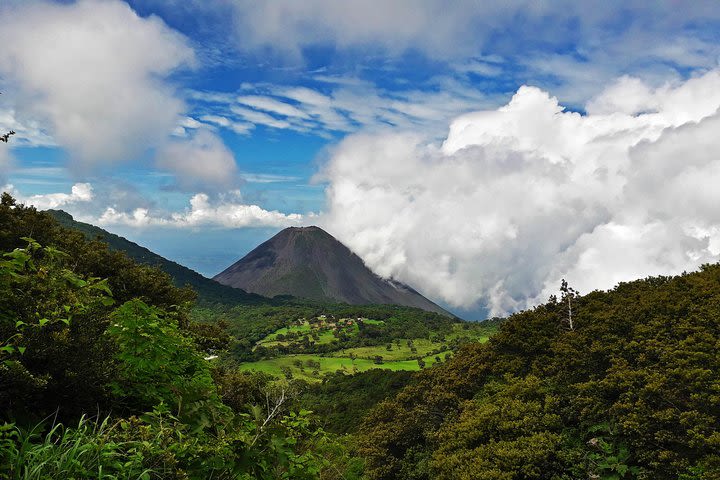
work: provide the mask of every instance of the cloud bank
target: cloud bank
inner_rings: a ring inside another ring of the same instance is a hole
[[[531,0],[489,0],[482,2],[463,0],[448,2],[440,0],[349,0],[341,3],[331,0],[279,0],[259,3],[251,0],[220,0],[207,7],[207,2],[192,0],[196,8],[217,11],[219,16],[231,17],[241,49],[260,51],[271,49],[295,56],[301,56],[304,49],[319,45],[330,45],[339,50],[356,49],[373,52],[380,50],[390,54],[401,54],[409,50],[419,51],[434,58],[460,57],[491,50],[500,54],[515,53],[514,45],[521,45],[526,51],[539,44],[557,47],[572,39],[582,38],[581,54],[596,49],[602,44],[614,48],[624,43],[626,51],[639,52],[646,47],[645,54],[683,62],[706,61],[704,47],[713,42],[680,37],[679,41],[665,42],[662,33],[680,34],[683,28],[716,21],[720,15],[713,1],[701,0],[685,4],[680,8],[672,2],[649,4],[641,0],[615,0],[600,2],[577,2],[570,0],[539,2]]]
[[[17,203],[35,207],[39,210],[54,209],[77,203],[93,201],[94,195],[92,186],[88,183],[76,183],[71,188],[71,193],[54,193],[25,196],[12,185],[6,185],[0,189],[0,191],[8,192],[16,199]]]
[[[138,208],[131,212],[121,212],[109,206],[96,222],[101,225],[123,225],[133,227],[159,227],[182,228],[210,227],[229,228],[258,227],[284,227],[298,225],[302,223],[305,217],[300,214],[285,214],[278,211],[268,211],[258,206],[242,203],[239,192],[234,192],[213,202],[208,195],[201,193],[195,194],[190,200],[190,208],[182,212],[171,213],[167,215],[155,214],[144,208]]]
[[[71,193],[60,192],[26,196],[11,184],[0,186],[0,192],[8,192],[21,204],[35,207],[39,210],[73,207],[81,208],[70,208],[80,220],[99,225],[119,225],[137,228],[156,227],[184,229],[203,227],[230,229],[250,227],[281,227],[296,226],[315,218],[315,214],[282,213],[276,210],[267,210],[257,205],[244,203],[240,191],[236,190],[212,198],[204,193],[197,193],[190,198],[189,207],[180,212],[164,212],[155,208],[140,207],[127,211],[114,207],[105,207],[100,216],[89,213],[89,202],[96,199],[93,186],[89,183],[76,183],[71,188]],[[272,179],[262,181],[276,181]]]
[[[0,58],[0,73],[8,95],[16,104],[14,115],[21,124],[34,125],[41,122],[59,145],[68,148],[76,160],[86,164],[123,160],[161,142],[173,129],[184,106],[167,79],[175,70],[193,63],[193,52],[184,37],[169,28],[158,17],[140,18],[126,3],[118,1],[82,0],[75,3],[24,2],[0,8],[0,43],[4,46]]]
[[[461,308],[488,307],[493,315],[524,308],[545,300],[557,289],[562,277],[583,292],[648,275],[677,273],[720,258],[720,153],[720,114],[720,72],[714,70],[680,84],[653,89],[635,78],[622,78],[588,103],[586,116],[566,111],[550,94],[533,87],[521,87],[508,104],[495,110],[475,112],[454,119],[444,142],[438,146],[422,136],[407,134],[356,134],[345,139],[333,150],[322,174],[329,183],[327,190],[328,209],[322,223],[381,275],[394,277],[418,287],[422,292]]]

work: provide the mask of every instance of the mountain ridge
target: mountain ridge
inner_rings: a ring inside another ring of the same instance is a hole
[[[175,285],[181,287],[189,284],[198,294],[198,300],[210,303],[252,304],[261,303],[269,303],[273,300],[261,296],[223,285],[191,269],[171,260],[165,258],[144,247],[121,236],[114,234],[94,225],[75,220],[70,214],[62,210],[51,210],[45,210],[62,226],[80,231],[90,240],[100,238],[109,245],[110,249],[122,251],[138,263],[155,266],[171,276]]]

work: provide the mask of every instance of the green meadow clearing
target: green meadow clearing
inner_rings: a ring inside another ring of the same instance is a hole
[[[382,356],[384,360],[393,361],[406,360],[420,356],[426,356],[442,347],[443,344],[424,339],[413,339],[411,345],[417,350],[413,352],[406,339],[399,339],[397,341],[387,344],[391,347],[388,351],[387,345],[349,348],[327,354],[333,357],[346,357],[350,358],[353,354],[356,358],[373,360],[377,355]],[[443,350],[448,350],[447,347]]]
[[[240,371],[247,371],[252,370],[267,373],[274,376],[284,376],[283,370],[292,372],[293,378],[303,379],[311,382],[320,381],[325,374],[341,371],[349,374],[366,371],[372,369],[378,369],[414,371],[421,370],[417,360],[405,360],[385,361],[381,364],[377,364],[372,360],[361,358],[352,359],[347,357],[330,357],[308,354],[294,354],[253,362],[244,363],[239,366]],[[436,363],[435,355],[422,358],[427,368]],[[308,361],[319,362],[320,368],[308,366]],[[442,359],[451,351],[447,351],[437,355]],[[303,368],[298,367],[298,362],[302,362]]]
[[[429,368],[439,361],[445,361],[447,355],[451,355],[460,341],[486,342],[495,329],[479,324],[458,323],[453,325],[451,330],[443,335],[432,335],[428,338],[396,338],[378,345],[342,348],[338,339],[325,322],[335,323],[335,320],[327,320],[318,318],[290,325],[276,330],[257,342],[255,346],[269,348],[292,345],[302,336],[315,336],[312,340],[314,345],[338,344],[337,349],[326,353],[287,353],[274,357],[240,364],[239,368],[244,371],[255,370],[277,376],[283,376],[313,381],[320,381],[324,375],[341,371],[349,374],[375,369],[416,371],[422,368]],[[352,337],[358,336],[360,328],[354,319],[352,324],[339,327],[345,336]],[[382,327],[386,323],[380,320],[362,319],[362,323]],[[337,323],[347,321],[341,318]]]

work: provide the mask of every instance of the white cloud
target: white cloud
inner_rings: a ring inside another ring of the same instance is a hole
[[[71,193],[54,193],[35,195],[25,197],[16,189],[11,185],[4,186],[1,190],[6,191],[15,197],[18,203],[33,206],[40,210],[54,209],[77,203],[92,201],[94,197],[92,185],[88,183],[75,183],[71,189]]]
[[[200,119],[211,124],[230,129],[231,130],[240,135],[244,135],[249,133],[254,127],[253,123],[237,122],[232,121],[225,117],[217,115],[202,115]]]
[[[461,75],[471,73],[491,78],[510,89],[522,84],[549,85],[564,104],[579,107],[604,87],[607,82],[624,74],[633,74],[657,86],[672,77],[685,78],[688,72],[717,67],[720,47],[714,35],[720,26],[720,10],[714,0],[699,0],[683,3],[681,8],[674,2],[648,2],[644,0],[611,0],[600,2],[513,0],[397,0],[390,2],[382,0],[320,0],[259,2],[251,0],[141,0],[156,6],[170,18],[202,18],[197,24],[213,25],[203,33],[214,41],[211,48],[223,51],[238,50],[241,57],[273,69],[301,69],[303,64],[317,64],[318,46],[325,65],[317,70],[316,81],[346,82],[352,80],[334,75],[343,72],[358,75],[372,71],[388,81],[396,73],[408,67],[407,58],[425,57],[437,66]]]
[[[422,53],[434,59],[453,61],[467,59],[481,52],[490,53],[486,58],[512,57],[541,61],[539,52],[572,51],[568,58],[576,57],[612,69],[613,73],[642,70],[654,62],[682,67],[707,68],[716,64],[718,47],[711,34],[717,29],[720,11],[712,0],[687,1],[680,9],[673,2],[649,4],[642,0],[610,0],[601,4],[561,0],[542,2],[530,0],[457,0],[450,2],[439,0],[349,0],[342,2],[331,0],[279,0],[259,3],[251,0],[222,0],[218,2],[183,0],[182,6],[194,5],[194,12],[215,15],[223,26],[231,23],[237,46],[244,51],[262,54],[279,53],[297,63],[308,49],[317,46],[330,46],[341,53],[355,52],[363,59],[369,55],[399,56],[409,51]],[[573,74],[571,70],[564,70],[560,76]],[[497,73],[492,68],[484,73]]]
[[[279,101],[270,97],[262,96],[252,95],[250,96],[241,96],[237,99],[240,103],[256,109],[283,116],[288,117],[308,118],[308,114],[300,110],[294,106],[284,102]]]
[[[258,206],[242,203],[239,192],[235,193],[224,198],[220,198],[217,202],[211,202],[209,196],[203,193],[199,193],[193,196],[190,201],[190,208],[182,212],[178,212],[167,215],[153,215],[147,208],[138,208],[131,212],[121,212],[108,207],[97,221],[101,225],[124,225],[134,227],[160,227],[183,228],[209,227],[230,228],[257,227],[284,227],[302,224],[304,218],[302,214],[285,214],[275,210],[269,211]]]
[[[473,38],[469,29],[476,16],[482,14],[483,6],[468,11],[469,2],[424,2],[420,5],[414,0],[400,0],[389,2],[351,0],[340,3],[324,0],[312,0],[298,2],[282,1],[263,3],[245,1],[233,2],[235,12],[236,30],[243,49],[259,49],[267,47],[300,57],[302,48],[314,45],[332,44],[342,48],[370,45],[379,45],[394,53],[401,53],[410,48],[417,48],[435,55],[446,54],[453,49],[467,52],[478,46],[485,38]]]
[[[205,129],[199,129],[193,132],[192,138],[172,141],[168,143],[158,150],[156,158],[156,163],[159,168],[174,173],[179,187],[194,189],[200,187],[229,187],[238,181],[237,168],[233,153],[228,149],[217,135]]]
[[[184,105],[165,78],[176,69],[193,62],[193,53],[182,36],[170,29],[157,17],[140,18],[126,3],[118,1],[81,0],[76,3],[62,4],[43,2],[26,2],[0,9],[0,42],[3,46],[3,53],[0,57],[0,73],[9,84],[8,97],[15,100],[17,115],[22,122],[40,122],[60,145],[68,148],[77,160],[86,164],[122,160],[162,141],[171,132]]]
[[[199,121],[191,117],[183,117],[176,126],[172,133],[173,136],[178,137],[186,137],[190,134],[188,133],[201,128],[214,130],[215,126],[211,123],[207,124]]]
[[[436,130],[454,116],[489,104],[489,100],[479,91],[449,79],[435,79],[440,84],[429,90],[389,91],[357,79],[338,83],[329,92],[325,93],[305,87],[290,87],[266,84],[244,85],[243,91],[252,90],[263,94],[243,95],[231,100],[220,94],[214,95],[204,92],[200,97],[213,99],[215,114],[199,116],[200,120],[244,134],[256,125],[262,125],[270,128],[322,135],[384,128],[390,125],[405,129]]]
[[[590,100],[586,108],[589,114],[609,114],[617,112],[632,115],[640,113],[662,112],[662,117],[675,126],[711,115],[717,110],[720,103],[720,92],[717,87],[720,82],[720,71],[714,70],[698,77],[691,78],[684,82],[666,83],[657,88],[653,89],[637,78],[624,76],[614,82],[600,94]]]
[[[588,116],[565,111],[552,96],[534,87],[522,87],[508,104],[498,109],[471,113],[454,119],[443,145],[435,145],[424,136],[392,133],[350,135],[331,154],[322,174],[329,183],[327,190],[328,211],[322,220],[324,226],[363,258],[369,266],[384,276],[393,276],[455,306],[467,308],[487,304],[494,314],[524,308],[546,299],[564,277],[583,292],[651,274],[671,274],[696,268],[699,263],[720,260],[720,189],[720,137],[716,136],[720,125],[720,72],[712,71],[682,84],[654,89],[632,79],[621,79],[590,103]]]
[[[482,60],[474,59],[458,64],[454,66],[455,71],[462,73],[470,73],[484,77],[495,77],[499,75],[503,72],[502,67],[502,59],[500,58],[490,57]]]
[[[291,124],[285,120],[277,118],[267,113],[254,110],[239,106],[231,106],[230,108],[231,112],[245,121],[253,124],[257,124],[279,129],[287,129],[291,127]]]
[[[297,177],[284,175],[270,174],[255,174],[245,173],[241,174],[241,178],[245,181],[251,183],[262,183],[260,184],[268,183],[291,182],[298,182],[302,180],[301,177]]]
[[[2,94],[0,104],[0,130],[3,134],[11,130],[17,132],[13,136],[10,144],[6,146],[9,148],[19,145],[42,146],[55,146],[55,142],[53,139],[37,121],[30,119],[21,120],[17,118],[17,114],[13,107],[9,106],[10,101],[2,97],[8,97]]]

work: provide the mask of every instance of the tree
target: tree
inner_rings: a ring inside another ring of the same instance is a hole
[[[113,303],[106,281],[91,277],[81,277],[66,267],[68,256],[55,248],[41,245],[33,239],[25,238],[26,246],[0,256],[0,357],[0,417],[14,414],[43,415],[62,407],[62,414],[89,406],[105,405],[103,382],[113,373],[109,371],[108,344],[102,337],[104,315]],[[71,401],[61,392],[81,386]]]
[[[563,320],[567,323],[568,327],[571,331],[575,330],[573,315],[573,299],[579,296],[579,292],[572,288],[568,286],[568,282],[564,279],[562,279],[560,291],[561,291],[561,302],[567,305],[567,309],[565,311],[566,315]]]
[[[161,404],[172,407],[178,417],[199,427],[217,426],[218,419],[225,415],[226,409],[222,406],[207,363],[194,346],[191,340],[180,331],[175,316],[138,300],[130,300],[113,312],[107,333],[117,345],[116,354],[118,377],[111,385],[114,394],[124,400],[125,405],[144,411]]]
[[[9,139],[10,136],[15,135],[16,132],[11,130],[10,131],[2,135],[0,135],[0,141],[5,142],[3,143],[8,143]]]

